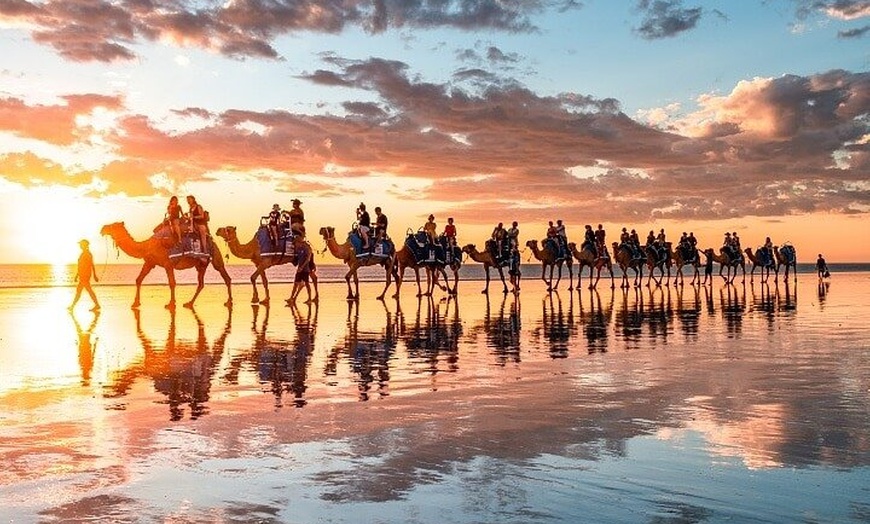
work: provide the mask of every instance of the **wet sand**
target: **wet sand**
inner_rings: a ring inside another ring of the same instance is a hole
[[[358,306],[345,302],[343,284],[324,285],[319,306],[283,307],[290,285],[274,285],[272,308],[246,305],[250,286],[235,285],[236,305],[227,311],[222,286],[208,285],[194,310],[165,311],[166,290],[146,287],[138,316],[130,310],[131,287],[98,287],[103,308],[98,317],[88,312],[86,298],[72,316],[66,311],[71,289],[0,289],[0,422],[2,521],[35,521],[382,522],[775,521],[862,522],[870,516],[870,408],[870,351],[865,320],[870,309],[870,273],[837,274],[828,288],[805,274],[797,285],[682,288],[545,293],[540,281],[525,283],[520,297],[479,294],[481,282],[461,282],[459,299],[417,300],[408,286],[400,300],[375,301],[380,286],[366,283]]]

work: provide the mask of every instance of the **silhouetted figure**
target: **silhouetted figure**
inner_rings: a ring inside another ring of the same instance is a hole
[[[819,279],[828,278],[830,275],[826,261],[821,253],[819,254],[816,263],[816,268],[818,273]]]
[[[96,273],[92,255],[89,250],[89,241],[84,239],[79,242],[81,252],[78,261],[75,281],[78,283],[74,298],[69,308],[71,310],[75,307],[81,296],[82,290],[87,291],[94,305],[91,311],[98,311],[100,306],[96,296],[91,286],[91,277],[93,277],[95,283],[99,281]]]

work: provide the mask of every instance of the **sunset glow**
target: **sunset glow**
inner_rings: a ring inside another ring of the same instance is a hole
[[[719,246],[724,230],[744,230],[748,245],[792,241],[807,262],[823,250],[832,262],[870,261],[870,171],[867,115],[870,110],[870,73],[866,72],[868,6],[862,1],[707,2],[698,7],[682,0],[623,2],[393,2],[287,3],[179,1],[145,10],[132,4],[75,0],[22,1],[0,8],[4,67],[0,74],[0,263],[73,263],[81,237],[92,240],[95,258],[106,256],[97,240],[101,224],[124,220],[136,237],[146,238],[163,216],[169,195],[195,194],[212,215],[212,228],[234,224],[248,238],[271,205],[301,198],[310,226],[334,225],[340,232],[349,228],[359,201],[384,208],[394,236],[419,228],[431,212],[441,228],[449,215],[456,219],[461,241],[481,243],[496,222],[519,220],[523,238],[540,238],[548,220],[565,219],[571,235],[581,235],[583,224],[605,223],[612,239],[623,225],[643,231],[665,227],[671,236],[693,229],[705,246]]]

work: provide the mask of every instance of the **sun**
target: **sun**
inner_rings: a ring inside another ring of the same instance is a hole
[[[13,206],[9,224],[12,248],[20,254],[19,258],[32,262],[56,265],[75,263],[80,252],[79,243],[80,239],[89,239],[92,244],[99,238],[99,230],[94,226],[100,222],[94,199],[83,196],[72,188],[56,187],[27,190],[27,197]]]

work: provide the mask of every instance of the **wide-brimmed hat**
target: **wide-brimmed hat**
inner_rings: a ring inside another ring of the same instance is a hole
[[[293,199],[292,202],[294,204],[300,204],[301,206],[301,200],[297,199]]]
[[[89,242],[87,239],[83,239],[79,241],[79,245],[82,246],[89,246]]]

